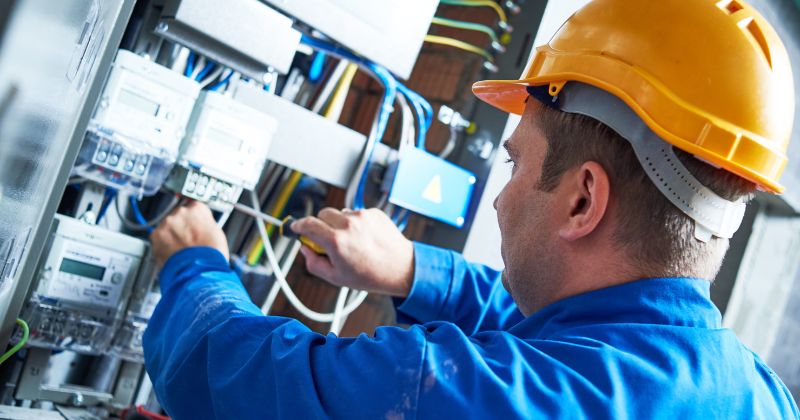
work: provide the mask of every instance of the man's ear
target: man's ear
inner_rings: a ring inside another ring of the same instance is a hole
[[[567,209],[569,212],[566,222],[558,231],[560,238],[569,241],[574,241],[592,234],[606,215],[610,196],[610,182],[608,173],[598,162],[586,161],[578,169],[566,172],[564,181],[565,193],[568,199]]]

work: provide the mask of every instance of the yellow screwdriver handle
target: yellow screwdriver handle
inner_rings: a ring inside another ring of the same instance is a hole
[[[318,244],[313,241],[307,237],[303,235],[299,235],[292,231],[291,225],[296,219],[291,216],[287,216],[283,221],[279,228],[279,232],[282,236],[290,238],[298,239],[302,244],[306,246],[319,255],[327,255],[326,250]]]

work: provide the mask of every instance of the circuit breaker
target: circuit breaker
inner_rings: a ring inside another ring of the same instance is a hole
[[[196,99],[200,91],[198,83],[171,70],[128,51],[119,50],[107,82],[88,129],[74,170],[75,174],[139,196],[155,194],[168,175],[176,159]]]
[[[236,101],[220,93],[207,91],[201,94],[191,118],[188,133],[181,147],[178,161],[167,183],[168,188],[185,196],[208,203],[213,208],[224,210],[237,201],[243,189],[252,189],[258,181],[264,166],[272,139],[278,124],[275,118]]]
[[[51,232],[50,243],[39,267],[37,275],[38,282],[23,312],[30,326],[30,345],[47,348],[72,350],[88,354],[101,354],[105,352],[121,319],[142,261],[147,252],[149,245],[144,241],[61,215],[56,215]]]

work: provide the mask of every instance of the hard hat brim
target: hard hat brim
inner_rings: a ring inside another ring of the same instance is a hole
[[[526,100],[529,96],[526,88],[535,85],[529,81],[523,80],[484,80],[473,84],[472,89],[473,93],[481,100],[496,108],[509,113],[520,115],[524,112]]]

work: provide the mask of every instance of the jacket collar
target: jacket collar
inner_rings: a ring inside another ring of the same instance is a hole
[[[710,299],[710,284],[709,280],[690,278],[654,278],[639,280],[570,297],[556,302],[538,311],[511,328],[508,332],[521,338],[532,339],[546,339],[555,333],[568,328],[602,324],[652,324],[712,329],[721,328],[721,315]]]

